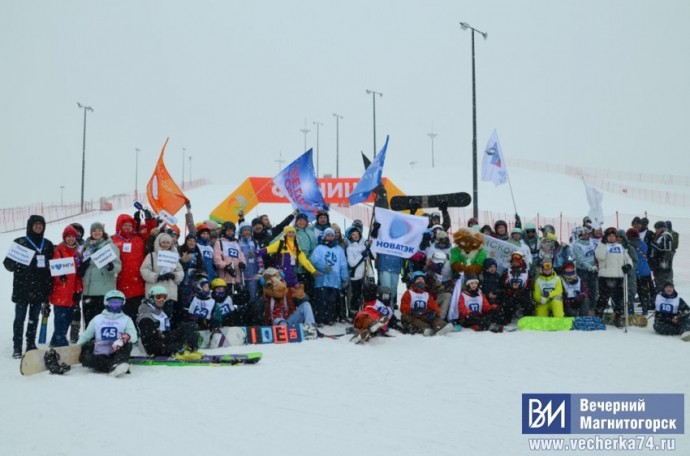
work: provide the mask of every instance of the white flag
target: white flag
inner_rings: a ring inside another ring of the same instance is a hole
[[[484,181],[491,181],[497,186],[506,183],[508,180],[508,174],[496,130],[494,130],[488,142],[483,156],[482,167],[482,174],[481,179]]]
[[[406,214],[380,208],[377,208],[375,217],[377,222],[381,224],[377,238],[372,240],[371,251],[375,253],[381,253],[404,258],[409,258],[417,251],[428,224],[428,218]]]
[[[595,188],[587,185],[583,177],[583,183],[585,187],[587,199],[590,207],[588,215],[592,221],[593,228],[599,228],[603,227],[604,217],[602,205],[603,197],[603,193]]]

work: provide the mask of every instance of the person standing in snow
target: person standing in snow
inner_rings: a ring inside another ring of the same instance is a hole
[[[623,324],[623,277],[633,268],[631,259],[626,249],[621,244],[617,242],[617,229],[614,227],[610,227],[605,230],[603,239],[595,251],[595,256],[599,264],[599,298],[596,307],[595,312],[598,317],[602,318],[607,305],[610,297],[613,301],[614,316],[613,323],[620,328]]]
[[[647,244],[641,240],[638,231],[634,228],[627,229],[627,236],[630,246],[635,249],[638,259],[638,263],[635,271],[637,284],[637,291],[640,301],[640,306],[644,315],[647,315],[648,311],[653,309],[652,297],[654,296],[654,287],[651,275],[651,270],[649,266],[647,258],[648,248]]]
[[[172,244],[172,238],[166,233],[160,233],[156,239],[154,247],[154,252],[148,254],[142,263],[140,269],[140,273],[146,283],[146,290],[149,291],[155,285],[162,285],[168,290],[167,312],[172,318],[172,327],[176,328],[179,323],[182,319],[183,312],[181,307],[178,302],[178,285],[184,280],[184,272],[182,266],[179,261],[179,255],[176,248]],[[171,266],[166,263],[159,265],[159,252],[166,252],[173,253],[178,259],[174,266]]]
[[[112,241],[119,250],[121,264],[122,266],[121,272],[117,276],[117,289],[123,292],[127,299],[126,304],[125,313],[134,319],[139,305],[145,294],[145,284],[140,272],[140,268],[146,255],[145,240],[139,234],[135,232],[135,221],[129,214],[122,214],[118,216],[116,223],[116,233],[111,237]]]
[[[337,312],[340,291],[347,286],[349,279],[348,263],[343,249],[338,245],[333,228],[327,228],[324,232],[322,241],[312,254],[309,260],[315,269],[320,273],[315,280],[315,316],[317,324],[331,324],[340,317]]]
[[[656,289],[657,293],[661,291],[664,283],[669,282],[673,282],[673,274],[672,265],[674,253],[672,247],[672,236],[667,230],[665,221],[657,221],[654,225],[655,231],[650,245],[649,254],[649,263],[654,274],[654,278],[656,285]]]
[[[598,268],[596,262],[595,253],[596,245],[590,238],[590,228],[586,227],[577,227],[574,233],[576,239],[572,244],[571,249],[573,253],[577,276],[585,283],[591,298],[592,303],[596,303],[598,296]]]

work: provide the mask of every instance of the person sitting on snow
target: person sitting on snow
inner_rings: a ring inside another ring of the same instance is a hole
[[[141,337],[141,341],[146,353],[152,356],[175,356],[182,359],[192,359],[200,357],[200,353],[196,352],[198,345],[198,327],[196,323],[191,321],[183,321],[176,329],[171,330],[169,318],[164,311],[164,307],[169,294],[163,285],[155,285],[151,289],[147,298],[143,301],[138,310],[137,325]]]
[[[311,327],[315,327],[315,320],[313,311],[308,297],[304,292],[304,285],[300,283],[289,289],[284,279],[279,271],[274,268],[268,268],[264,271],[263,278],[263,294],[265,310],[264,315],[266,325],[291,325],[304,324]]]
[[[534,315],[534,306],[530,294],[530,288],[531,282],[528,268],[521,252],[516,251],[511,255],[510,264],[510,268],[504,272],[503,279],[503,287],[504,291],[502,304],[497,311],[495,319],[497,323],[505,325],[511,322],[514,317],[530,316]]]
[[[690,341],[690,308],[684,300],[680,298],[672,282],[668,281],[663,286],[662,291],[656,296],[655,305],[656,310],[653,327],[658,334],[665,335],[681,335],[682,341]]]
[[[441,335],[446,334],[452,330],[452,324],[447,324],[440,316],[440,308],[434,299],[426,290],[425,273],[421,271],[414,271],[411,276],[411,287],[403,294],[401,302],[401,317],[402,323],[408,326],[415,332],[422,332],[424,336]]]
[[[363,293],[363,308],[357,312],[353,323],[354,327],[357,331],[357,335],[353,339],[358,343],[362,341],[366,341],[375,336],[384,334],[388,329],[387,325],[390,319],[393,314],[393,310],[377,299],[378,292],[378,288],[373,282],[366,282],[363,286],[362,295]]]
[[[563,267],[563,271],[561,276],[563,288],[563,303],[564,313],[566,317],[589,316],[590,302],[589,295],[586,284],[578,277],[575,264],[572,262],[567,262]]]
[[[131,318],[123,312],[126,300],[124,294],[117,290],[111,290],[104,295],[104,304],[105,308],[102,313],[93,318],[80,338],[77,343],[83,345],[79,360],[84,367],[89,367],[99,372],[108,373],[113,376],[120,376],[128,372],[130,366],[128,362],[133,344],[138,341],[137,331]]]
[[[460,325],[465,328],[470,328],[476,331],[484,331],[489,330],[493,332],[501,332],[503,328],[494,322],[494,311],[498,306],[489,302],[479,287],[479,280],[475,274],[470,273],[465,276],[465,283],[458,302],[453,304],[458,310],[452,310],[454,317],[457,312],[457,320]]]
[[[551,314],[555,317],[560,318],[564,317],[563,300],[563,287],[562,282],[559,276],[555,274],[551,260],[543,260],[541,266],[539,274],[534,282],[533,293],[533,297],[536,307],[535,312],[536,316],[547,317]]]

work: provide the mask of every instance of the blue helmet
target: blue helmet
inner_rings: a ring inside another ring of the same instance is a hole
[[[111,290],[105,294],[104,299],[104,306],[109,312],[118,313],[122,312],[122,310],[126,301],[125,295],[121,291],[117,290]]]
[[[410,278],[412,282],[414,282],[416,278],[420,277],[424,278],[425,277],[425,273],[422,271],[415,271],[410,274]]]

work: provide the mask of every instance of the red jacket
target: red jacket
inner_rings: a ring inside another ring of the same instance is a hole
[[[144,239],[136,233],[136,222],[133,217],[127,214],[122,214],[118,216],[116,224],[116,234],[111,236],[112,242],[116,245],[120,252],[120,259],[122,263],[122,268],[120,273],[117,278],[117,289],[121,291],[127,298],[137,297],[145,295],[145,284],[140,272],[141,265],[146,255]],[[121,232],[121,227],[126,222],[131,222],[134,230],[126,235]]]
[[[420,316],[412,312],[411,303],[411,290],[414,291],[414,288],[406,290],[402,297],[400,309],[401,313],[413,316]],[[431,294],[429,294],[424,315],[428,315],[429,313],[434,312],[437,317],[440,315],[440,308]]]
[[[70,307],[74,305],[74,294],[83,292],[82,278],[75,273],[61,276],[52,277],[53,285],[52,291],[49,297],[49,302],[54,305],[59,306]],[[68,246],[62,241],[55,249],[53,259],[68,258],[73,257],[75,262],[75,270],[78,269],[81,263],[81,255],[77,249],[77,244],[74,249]]]
[[[489,303],[485,295],[479,291],[477,295],[473,296],[468,294],[468,290],[463,290],[460,296],[458,303],[459,318],[461,321],[467,318],[469,315],[473,313],[467,306],[466,303],[467,300],[473,298],[481,299],[481,306],[478,312],[473,312],[481,315],[493,311],[497,306],[497,305]]]

